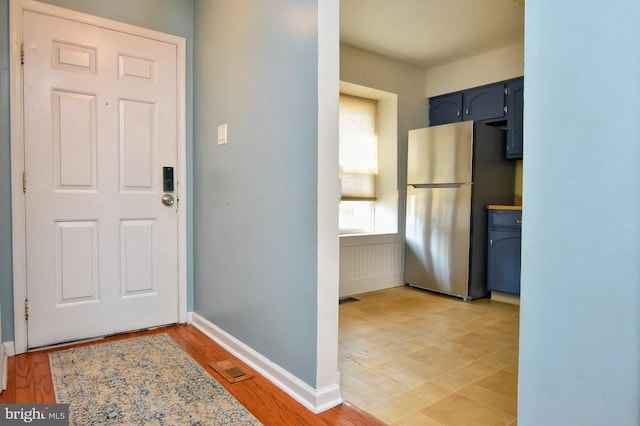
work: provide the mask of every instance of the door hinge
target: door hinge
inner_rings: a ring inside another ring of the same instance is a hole
[[[29,321],[29,308],[28,299],[25,299],[25,320]]]
[[[21,44],[21,48],[20,55],[21,65],[24,65],[25,54],[24,47],[24,43]]]
[[[27,187],[27,177],[26,172],[23,172],[22,180],[23,192],[24,193],[26,193]]]

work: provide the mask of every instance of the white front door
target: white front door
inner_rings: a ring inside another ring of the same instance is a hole
[[[178,322],[178,204],[167,206],[162,203],[163,194],[176,196],[177,192],[163,186],[163,167],[171,167],[178,178],[177,71],[176,45],[90,24],[25,10],[23,16],[24,147],[26,182],[26,272],[28,308],[28,344],[30,348],[100,335]]]

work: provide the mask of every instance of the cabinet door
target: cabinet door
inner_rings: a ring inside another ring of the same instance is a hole
[[[522,158],[523,154],[523,128],[524,80],[521,78],[509,82],[508,87],[507,104],[508,108],[507,119],[507,139],[506,158]]]
[[[489,234],[487,276],[488,291],[498,291],[520,295],[521,244],[521,237],[520,230],[493,230],[489,229]]]
[[[462,93],[454,93],[430,98],[429,102],[430,106],[429,112],[430,126],[450,123],[462,121],[461,115],[462,105]]]
[[[501,118],[505,116],[505,87],[504,83],[490,85],[468,90],[464,92],[463,101],[463,105],[464,111],[463,116],[463,120],[484,120]]]

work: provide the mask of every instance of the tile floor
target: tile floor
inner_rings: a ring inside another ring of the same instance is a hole
[[[339,364],[343,397],[390,425],[462,425],[467,426],[516,425],[518,336],[519,330],[519,306],[483,299],[468,303],[456,298],[438,295],[404,286],[354,296],[360,301],[339,305]]]

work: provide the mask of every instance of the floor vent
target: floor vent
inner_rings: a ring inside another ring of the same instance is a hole
[[[209,365],[231,383],[233,383],[252,378],[254,376],[247,373],[237,366],[228,360],[224,360],[216,362],[212,361],[207,364]]]
[[[339,305],[356,302],[360,300],[359,299],[352,297],[347,297],[339,299]]]

